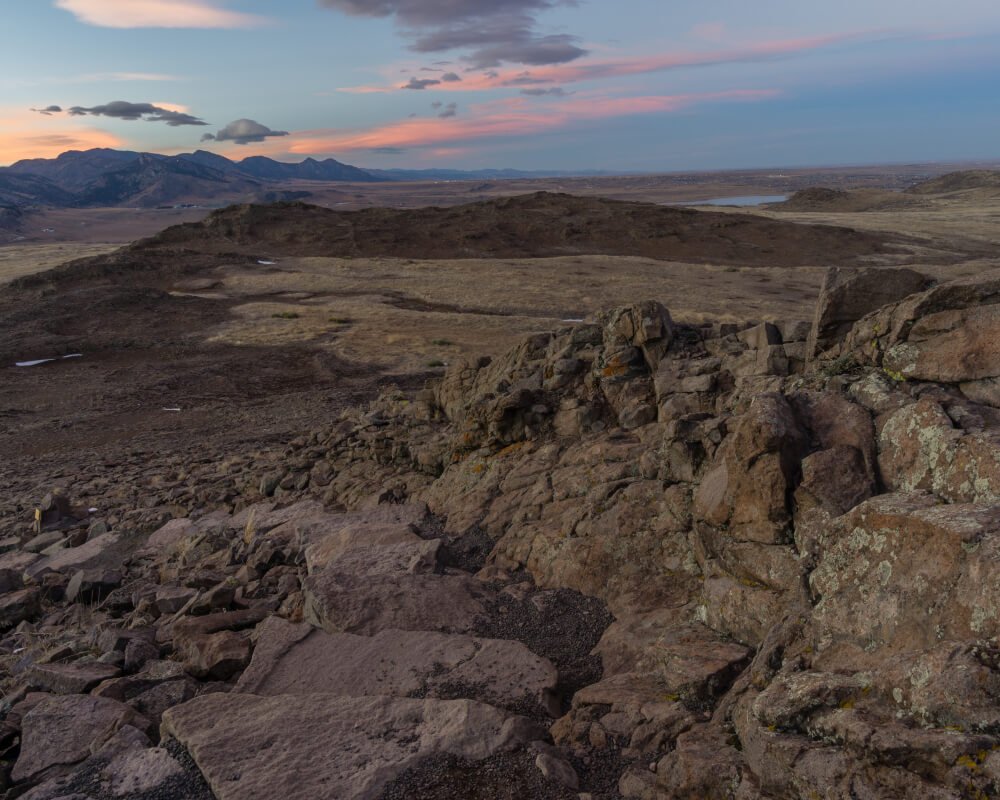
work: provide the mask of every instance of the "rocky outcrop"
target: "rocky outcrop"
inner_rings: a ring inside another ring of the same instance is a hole
[[[147,766],[154,787],[203,777],[218,798],[273,797],[295,785],[295,797],[372,797],[470,795],[501,773],[520,796],[663,799],[693,798],[990,797],[1000,794],[1000,409],[994,398],[1000,363],[994,344],[1000,284],[994,274],[928,287],[916,272],[875,270],[831,276],[815,320],[688,325],[651,300],[529,337],[500,358],[457,363],[415,397],[392,391],[276,452],[258,455],[238,494],[214,511],[161,521],[150,534],[97,528],[86,538],[67,514],[25,532],[0,559],[10,701],[0,734],[18,786],[54,798],[71,785],[133,786]],[[117,736],[132,743],[112,754]]]
[[[605,678],[575,693],[570,711],[552,727],[557,743],[578,756],[615,745],[638,763],[660,762],[656,770],[626,769],[618,786],[624,797],[828,796],[906,792],[950,798],[999,790],[989,755],[997,744],[990,709],[997,702],[996,605],[993,588],[1000,419],[985,393],[967,391],[1000,367],[985,334],[996,298],[990,277],[924,289],[927,280],[913,272],[877,276],[837,276],[824,298],[822,348],[788,346],[784,337],[802,336],[803,326],[684,327],[647,303],[530,340],[497,362],[458,365],[414,405],[387,397],[343,428],[327,496],[350,504],[370,502],[361,473],[376,470],[385,484],[445,515],[449,532],[484,531],[493,539],[493,568],[526,569],[544,586],[569,587],[603,598],[618,617],[599,648]],[[894,369],[906,347],[922,348],[904,376]],[[377,420],[377,433],[370,439],[363,426]],[[893,304],[873,311],[872,296]],[[629,320],[623,335],[614,321]]]
[[[856,270],[834,268],[828,271],[822,286],[807,344],[807,354],[810,359],[816,357],[841,341],[848,334],[855,323],[867,314],[918,292],[927,286],[928,280],[918,272],[908,269],[875,268]]]

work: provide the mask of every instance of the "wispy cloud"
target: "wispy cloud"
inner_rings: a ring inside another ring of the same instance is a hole
[[[0,76],[0,88],[24,88],[36,86],[68,85],[115,82],[169,82],[186,80],[184,78],[174,75],[158,73],[134,72],[102,72],[71,75],[30,77],[13,77],[9,75]]]
[[[484,140],[536,135],[541,132],[557,130],[584,121],[643,114],[676,112],[701,104],[725,102],[759,102],[774,98],[781,93],[770,89],[750,89],[698,94],[624,97],[589,97],[562,101],[540,108],[519,97],[475,107],[469,116],[457,118],[407,119],[362,131],[307,131],[295,133],[283,146],[286,152],[299,155],[359,151],[385,152],[388,147],[394,150],[458,145]]]
[[[81,22],[94,26],[123,29],[134,28],[241,28],[254,27],[267,23],[266,18],[256,15],[226,10],[211,0],[55,0],[55,6],[70,12]]]
[[[92,82],[165,82],[182,80],[182,78],[174,75],[159,73],[137,72],[104,72],[102,73],[90,73],[72,77],[67,79],[59,79],[63,82],[75,82],[79,83]]]
[[[528,70],[520,69],[492,70],[488,72],[468,75],[460,82],[439,85],[435,88],[442,91],[479,91],[504,88],[570,84],[586,81],[626,77],[696,67],[759,62],[785,58],[831,47],[840,44],[868,39],[882,32],[871,31],[777,40],[721,49],[677,52],[624,59],[589,59],[571,63],[534,67]],[[393,91],[394,86],[383,85],[345,88],[339,91],[355,93],[377,93]]]

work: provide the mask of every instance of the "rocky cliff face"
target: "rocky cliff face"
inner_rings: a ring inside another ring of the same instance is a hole
[[[188,780],[188,752],[218,798],[270,797],[291,769],[304,775],[300,797],[410,797],[491,796],[482,777],[526,762],[534,780],[518,797],[769,798],[994,797],[1000,787],[1000,274],[929,287],[915,272],[885,270],[831,274],[812,322],[687,326],[658,302],[644,302],[527,339],[500,359],[457,364],[416,398],[390,393],[253,466],[254,481],[224,510],[169,522],[147,539],[93,530],[88,542],[35,555],[25,546],[4,555],[6,624],[64,625],[81,602],[101,600],[99,659],[70,649],[65,664],[31,663],[23,670],[6,717],[7,742],[21,736],[13,778],[20,782],[59,781],[58,770],[107,782],[131,773],[120,759],[158,759],[172,781]],[[89,728],[56,754],[32,746],[56,718]],[[112,729],[134,730],[139,744],[112,746]],[[46,505],[50,521],[72,513],[56,496]]]

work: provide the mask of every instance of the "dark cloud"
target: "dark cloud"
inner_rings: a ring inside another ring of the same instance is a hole
[[[587,52],[576,44],[577,38],[565,34],[541,35],[537,30],[536,14],[559,6],[576,5],[576,0],[318,0],[322,6],[357,16],[392,17],[412,41],[412,50],[425,53],[465,50],[467,61],[476,68],[493,67],[505,62],[539,65],[568,62],[583,56]]]
[[[37,113],[45,115],[50,116],[54,114],[60,113],[64,110],[60,106],[56,105],[51,105],[41,109],[35,108],[30,109]]]
[[[431,103],[431,107],[436,110],[441,108],[444,105],[442,101],[435,101]]]
[[[443,119],[450,118],[457,116],[457,104],[453,102],[445,105],[438,115],[438,117]]]
[[[574,44],[575,38],[567,35],[552,35],[541,37],[529,37],[479,48],[472,55],[472,64],[477,68],[497,67],[503,62],[512,62],[531,65],[545,65],[565,63],[583,56],[588,52]]]
[[[115,101],[106,104],[92,107],[75,106],[68,109],[67,113],[72,116],[101,116],[131,121],[142,120],[153,122],[164,122],[171,127],[186,126],[204,126],[209,123],[189,114],[170,110],[148,103],[134,103],[123,101]]]
[[[462,81],[461,76],[454,72],[448,72],[441,75],[441,80],[444,82],[458,82]]]
[[[288,131],[277,131],[250,119],[240,119],[230,123],[215,134],[206,134],[202,137],[202,141],[231,141],[239,145],[263,142],[267,138],[289,136]]]
[[[504,82],[504,86],[533,86],[541,84],[551,83],[551,80],[534,78],[530,73],[526,72]]]
[[[431,86],[439,85],[442,81],[435,79],[419,79],[414,77],[400,88],[412,90],[423,90]]]
[[[561,97],[573,93],[567,92],[561,88],[556,87],[543,89],[543,88],[521,89],[520,94],[527,96],[539,97],[542,96],[556,96]]]
[[[398,155],[406,153],[406,148],[392,147],[384,147],[372,148],[370,152],[385,155]]]

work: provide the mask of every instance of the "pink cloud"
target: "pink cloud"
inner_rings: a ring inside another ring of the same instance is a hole
[[[434,91],[462,92],[573,83],[654,73],[690,67],[759,62],[796,55],[871,36],[874,32],[841,34],[770,41],[741,47],[701,51],[692,51],[625,59],[580,60],[572,63],[538,67],[527,70],[500,70],[484,74],[469,74],[462,81],[435,86]],[[354,93],[394,92],[399,86],[383,86],[344,88],[339,91]]]
[[[53,158],[68,150],[84,150],[94,148],[116,148],[125,144],[122,140],[106,131],[92,130],[79,130],[64,134],[0,133],[0,165],[10,164],[22,159],[31,158]]]
[[[71,149],[88,149],[97,147],[116,148],[126,144],[124,140],[106,131],[83,124],[39,115],[27,109],[0,107],[0,165],[12,163],[23,158],[51,158]]]
[[[469,116],[456,119],[407,119],[362,131],[304,131],[296,133],[280,145],[282,150],[299,155],[374,150],[382,148],[448,148],[478,140],[534,135],[563,128],[579,122],[640,114],[677,112],[699,104],[718,102],[752,102],[770,99],[778,95],[778,90],[735,90],[711,93],[662,96],[610,97],[593,97],[575,98],[541,108],[534,107],[517,97],[475,107]]]
[[[82,22],[99,27],[120,28],[143,28],[152,27],[175,28],[241,28],[258,26],[266,22],[265,18],[255,15],[231,11],[220,8],[211,0],[56,0],[56,6],[73,14]]]

